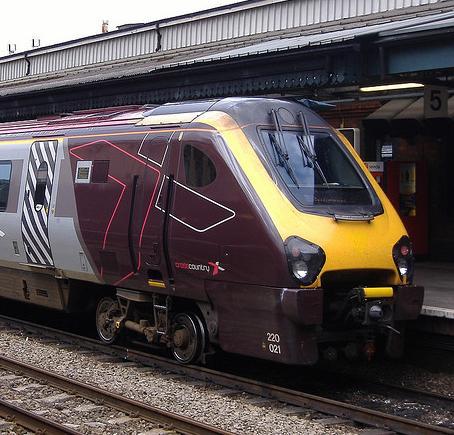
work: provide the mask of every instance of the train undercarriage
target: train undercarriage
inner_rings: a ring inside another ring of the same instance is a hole
[[[174,358],[182,364],[205,362],[205,356],[213,352],[216,346],[223,348],[224,343],[219,341],[218,331],[219,327],[218,314],[209,303],[197,303],[157,294],[147,294],[130,290],[118,289],[115,297],[104,298],[99,302],[96,317],[98,334],[105,343],[112,343],[126,330],[142,335],[149,344],[169,348]],[[290,337],[297,335],[302,331],[300,348],[307,346],[308,353],[314,352],[313,346],[306,344],[315,342],[316,356],[301,356],[302,360],[312,364],[321,356],[325,359],[336,360],[340,354],[349,359],[363,358],[370,361],[379,347],[391,358],[400,358],[403,353],[405,332],[404,323],[400,319],[410,316],[416,317],[417,313],[403,313],[400,301],[407,301],[413,297],[402,288],[396,290],[394,299],[388,294],[384,297],[367,297],[363,289],[358,288],[325,299],[323,313],[323,320],[317,325],[304,325],[304,320],[292,321]],[[266,332],[268,342],[262,343],[262,348],[272,349],[271,356],[285,352],[285,341],[289,341],[285,332],[289,330],[289,323],[282,312],[282,330],[277,322],[276,333]],[[283,357],[283,363],[299,363],[299,357]],[[418,291],[413,295],[414,307],[418,306],[419,300]],[[293,343],[287,343],[288,347],[296,347]],[[254,331],[254,325],[250,324],[249,329]],[[266,351],[261,357],[269,356]],[[261,339],[256,333],[256,341]],[[386,288],[388,293],[393,288]]]
[[[98,335],[104,343],[111,344],[131,333],[153,347],[168,349],[174,358],[182,364],[201,363],[219,347],[227,351],[241,353],[291,364],[315,364],[320,357],[330,360],[336,360],[340,354],[350,359],[361,357],[370,360],[376,352],[379,342],[388,356],[401,357],[404,341],[404,320],[417,317],[423,289],[413,286],[403,286],[376,288],[355,288],[347,290],[249,288],[247,292],[239,293],[238,289],[232,289],[230,304],[217,304],[223,308],[219,313],[213,303],[168,296],[164,294],[104,286],[86,282],[55,277],[55,273],[50,271],[34,272],[3,268],[0,277],[4,297],[69,313],[86,312],[94,318]],[[253,302],[260,294],[269,301],[261,308],[255,307]],[[296,348],[304,349],[300,354],[291,352]],[[244,335],[243,342],[231,338]]]

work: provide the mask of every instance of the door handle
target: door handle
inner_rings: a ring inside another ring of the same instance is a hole
[[[148,257],[148,260],[144,263],[148,266],[155,265],[159,263],[160,262],[159,251],[159,244],[158,242],[154,242],[151,246],[150,253]]]

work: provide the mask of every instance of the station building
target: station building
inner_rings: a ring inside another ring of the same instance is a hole
[[[425,300],[426,305],[447,308],[441,315],[454,317],[454,299],[446,302],[454,293],[454,178],[451,173],[454,157],[454,0],[247,0],[235,4],[153,22],[127,24],[112,31],[0,58],[0,121],[41,117],[97,108],[130,104],[154,104],[193,99],[209,99],[228,96],[264,95],[283,97],[309,98],[330,103],[335,107],[320,114],[348,137],[390,198],[403,220],[413,240],[418,262],[418,277],[424,285],[441,290]]]

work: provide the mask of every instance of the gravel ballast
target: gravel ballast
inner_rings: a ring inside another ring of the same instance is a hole
[[[59,374],[74,379],[94,385],[114,393],[128,397],[174,413],[181,414],[232,432],[244,434],[291,434],[302,433],[311,435],[324,434],[355,434],[360,431],[353,427],[336,425],[327,427],[310,419],[312,414],[287,415],[284,404],[251,404],[251,396],[243,393],[235,396],[224,395],[222,387],[195,382],[182,378],[174,378],[159,369],[147,368],[128,362],[123,363],[100,356],[94,352],[73,350],[67,345],[61,346],[57,343],[33,336],[27,336],[19,330],[2,329],[0,335],[0,351],[3,355]]]
[[[76,394],[66,392],[58,388],[39,382],[28,376],[17,374],[9,370],[0,369],[0,397],[5,401],[40,416],[60,424],[84,434],[99,434],[114,435],[120,432],[126,435],[133,434],[145,434],[153,430],[157,431],[161,428],[158,423],[132,417],[122,412],[108,406],[99,404],[81,397]],[[23,433],[15,429],[2,430],[0,424],[0,434]]]

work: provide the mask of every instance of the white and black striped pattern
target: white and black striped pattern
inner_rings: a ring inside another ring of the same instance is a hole
[[[30,155],[26,182],[25,195],[22,216],[22,235],[28,262],[30,263],[53,266],[53,261],[48,233],[48,214],[55,170],[56,154],[58,141],[40,141],[34,142],[31,146]],[[38,169],[42,162],[47,162],[47,179],[43,206],[38,212],[35,208],[35,194]]]

